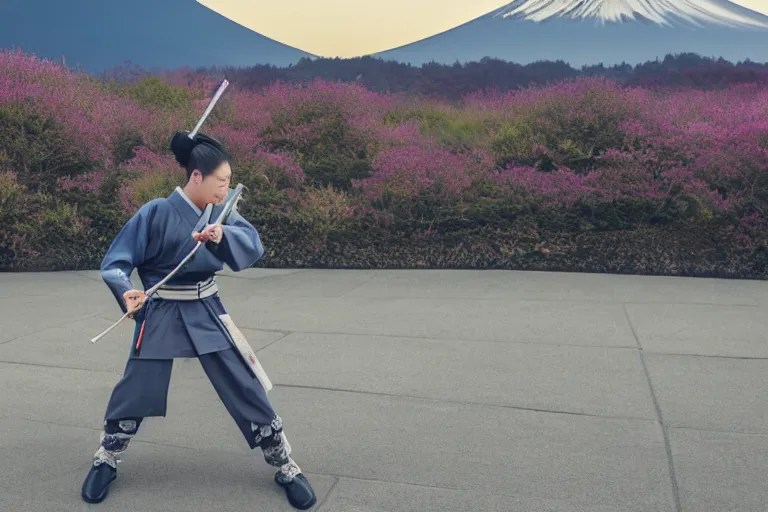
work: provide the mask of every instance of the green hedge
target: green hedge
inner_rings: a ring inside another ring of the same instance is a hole
[[[447,219],[437,223],[383,223],[372,218],[321,225],[310,217],[299,218],[288,213],[278,214],[269,205],[281,200],[280,195],[252,197],[242,203],[242,213],[260,229],[266,253],[256,267],[273,268],[399,269],[425,268],[529,270],[763,279],[768,278],[768,231],[735,229],[731,223],[720,221],[702,222],[698,219],[670,221],[659,215],[654,224],[638,224],[638,220],[649,216],[650,205],[616,205],[615,211],[592,211],[585,206],[555,215],[522,206],[487,208],[461,219]],[[2,208],[0,223],[15,223],[34,255],[14,251],[13,244],[3,244],[0,253],[0,271],[84,270],[97,268],[108,245],[125,220],[108,192],[98,196],[79,196],[73,192],[55,199],[45,195],[6,194],[0,198]],[[98,220],[75,222],[72,217]]]

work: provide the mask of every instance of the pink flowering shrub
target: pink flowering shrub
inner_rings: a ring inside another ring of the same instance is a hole
[[[530,166],[516,166],[505,169],[494,176],[493,180],[506,197],[528,198],[547,206],[571,206],[576,202],[594,197],[595,190],[590,179],[579,175],[568,169],[561,169],[550,172],[542,172]]]
[[[322,243],[326,242],[329,234],[336,230],[342,229],[350,224],[355,215],[355,205],[349,196],[343,191],[338,191],[329,186],[324,188],[311,188],[299,194],[292,194],[290,201],[290,207],[287,211],[287,220],[292,223],[305,226],[313,241]]]
[[[382,119],[394,100],[390,97],[373,93],[358,85],[324,82],[319,80],[306,85],[276,83],[266,88],[258,98],[254,98],[248,109],[259,109],[269,114],[270,124],[260,132],[266,149],[272,152],[292,152],[311,184],[323,187],[331,185],[337,188],[348,189],[353,179],[359,179],[370,174],[370,157],[389,141],[405,140],[408,135],[383,126]],[[381,134],[384,140],[376,138]]]
[[[133,175],[133,179],[129,180],[119,191],[119,202],[126,215],[132,215],[143,204],[157,197],[165,197],[171,194],[176,186],[183,186],[186,182],[186,171],[182,168],[171,154],[157,154],[145,147],[135,149],[135,157],[120,166],[120,170]]]
[[[453,151],[466,151],[474,148],[486,146],[495,131],[501,123],[502,119],[498,112],[485,112],[475,109],[459,107],[442,103],[433,100],[427,102],[409,101],[395,107],[388,112],[386,118],[387,126],[409,128],[415,131],[411,136],[411,143],[418,142],[422,140],[432,140]]]
[[[274,194],[287,189],[294,190],[302,186],[306,180],[303,170],[290,153],[281,152],[273,153],[259,148],[248,153],[234,162],[233,169],[233,181],[242,183],[247,187],[267,193]]]
[[[474,171],[470,159],[465,155],[451,153],[441,148],[413,146],[402,146],[386,150],[376,156],[372,163],[373,173],[371,177],[353,181],[353,187],[360,190],[365,198],[378,208],[396,211],[401,215],[413,216],[416,204],[414,198],[428,199],[435,202],[452,203],[462,198],[472,185]]]
[[[768,88],[747,84],[716,91],[627,88],[601,78],[583,78],[547,86],[506,92],[479,91],[453,103],[373,92],[359,84],[315,80],[304,84],[273,83],[254,91],[233,82],[201,130],[225,143],[231,155],[235,182],[249,187],[240,211],[262,230],[271,264],[338,266],[453,266],[649,272],[694,275],[768,275]],[[74,73],[57,64],[6,50],[0,54],[0,219],[11,228],[0,235],[0,268],[92,268],[126,219],[151,198],[166,196],[187,179],[168,149],[174,131],[192,129],[223,76],[179,69],[156,76],[126,68],[105,80]]]
[[[502,117],[505,121],[497,130],[491,142],[491,147],[497,155],[501,166],[515,161],[537,166],[545,170],[551,170],[558,166],[565,166],[576,171],[585,171],[594,165],[595,159],[606,150],[621,148],[625,140],[624,122],[635,117],[640,110],[645,96],[644,91],[624,89],[602,79],[581,79],[542,89],[532,89],[511,93],[501,97],[492,95],[486,98],[481,95],[474,95],[466,99],[466,105],[487,113],[493,106],[492,115]]]
[[[58,169],[67,164],[72,172],[85,165],[105,169],[115,164],[115,147],[121,136],[133,130],[139,137],[150,119],[150,113],[142,111],[134,102],[116,96],[103,94],[99,85],[90,79],[73,74],[59,66],[46,61],[32,59],[21,53],[4,51],[0,56],[0,105],[3,109],[4,124],[12,137],[15,125],[31,120],[37,124],[37,131],[51,147],[42,158],[51,160],[51,166]],[[19,148],[19,140],[11,145],[21,150],[14,157],[24,160],[28,147]],[[25,173],[36,170],[22,162],[20,171]],[[46,161],[38,162],[40,166],[49,167]],[[32,150],[37,158],[39,152]]]
[[[254,158],[261,161],[264,171],[264,175],[270,185],[274,188],[300,187],[304,182],[305,178],[303,170],[290,154],[284,153],[270,153],[260,150],[254,154]]]
[[[74,176],[68,176],[57,179],[57,190],[61,192],[67,192],[77,190],[87,193],[96,193],[100,192],[107,172],[102,170],[90,173],[82,174]]]
[[[629,126],[629,137],[633,147],[645,146],[649,149],[641,152],[647,155],[648,162],[658,172],[670,169],[691,173],[698,180],[697,189],[708,188],[708,194],[717,193],[722,206],[755,208],[762,213],[768,205],[768,118],[765,113],[768,106],[768,91],[743,85],[721,93],[706,93],[694,91],[687,95],[671,95],[658,105],[644,111]]]

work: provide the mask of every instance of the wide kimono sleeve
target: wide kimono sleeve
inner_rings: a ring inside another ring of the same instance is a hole
[[[251,267],[262,258],[264,251],[260,236],[256,228],[240,215],[237,211],[233,209],[226,223],[222,225],[224,235],[219,245],[212,242],[206,244],[209,250],[234,271],[239,271]]]
[[[125,292],[135,288],[130,280],[130,276],[134,269],[145,261],[146,253],[149,243],[151,218],[153,210],[152,204],[148,203],[141,208],[124,226],[113,241],[105,255],[100,267],[101,276],[105,282],[124,313],[127,311],[123,297]]]

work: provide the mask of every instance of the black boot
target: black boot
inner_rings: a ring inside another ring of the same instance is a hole
[[[106,499],[111,482],[117,478],[117,465],[119,455],[126,450],[131,440],[135,435],[142,421],[141,417],[135,419],[113,420],[105,421],[104,429],[100,435],[100,446],[93,458],[93,463],[83,483],[81,493],[83,500],[89,503],[100,503]]]
[[[289,502],[293,507],[302,510],[306,510],[312,507],[316,502],[316,496],[311,485],[305,476],[301,473],[295,476],[291,481],[287,482],[283,481],[282,474],[279,470],[275,475],[275,479],[276,483],[285,489],[286,495]]]
[[[81,493],[83,500],[89,503],[101,503],[107,496],[110,483],[116,479],[117,473],[116,469],[106,463],[101,463],[92,465],[83,483]]]

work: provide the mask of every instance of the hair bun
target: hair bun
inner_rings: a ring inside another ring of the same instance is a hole
[[[171,141],[170,148],[174,154],[177,161],[181,166],[185,168],[188,166],[192,151],[197,143],[189,137],[189,132],[176,131]]]
[[[227,152],[223,144],[219,141],[203,133],[198,133],[195,138],[194,145],[203,144],[207,145],[219,151],[225,155],[227,155]]]

